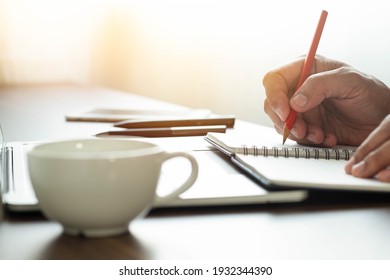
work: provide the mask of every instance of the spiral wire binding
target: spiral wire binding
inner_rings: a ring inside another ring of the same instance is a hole
[[[276,147],[271,147],[263,146],[260,148],[256,146],[249,147],[245,145],[241,145],[243,155],[249,155],[269,157],[277,157],[281,156],[285,158],[289,158],[290,156],[295,158],[316,159],[324,159],[328,160],[332,159],[339,160],[349,160],[351,155],[355,152],[355,150],[341,149],[332,149],[308,148],[300,148],[296,147],[290,148],[284,147],[280,148]]]

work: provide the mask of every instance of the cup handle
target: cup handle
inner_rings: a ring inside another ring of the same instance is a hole
[[[165,203],[175,198],[176,198],[182,193],[189,189],[195,182],[198,176],[198,164],[195,158],[191,155],[187,153],[183,152],[177,152],[169,153],[165,152],[162,160],[163,162],[169,159],[176,157],[183,157],[188,159],[191,164],[191,173],[183,184],[170,194],[163,196],[155,195],[155,203],[158,204]]]

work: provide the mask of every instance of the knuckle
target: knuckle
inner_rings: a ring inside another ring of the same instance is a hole
[[[271,107],[268,99],[267,99],[265,100],[264,101],[263,108],[265,113],[269,115],[270,111],[270,107]]]
[[[389,135],[390,137],[390,114],[386,116],[383,121],[381,125],[383,125],[384,132],[385,130]]]
[[[276,71],[270,71],[264,75],[262,82],[263,86],[267,86],[268,82],[270,81],[274,78],[276,73],[274,72]]]
[[[376,153],[372,153],[368,155],[365,160],[367,168],[367,173],[368,171],[371,175],[372,174],[376,172],[380,169],[380,162],[378,161],[378,157]]]
[[[360,146],[355,152],[353,156],[354,156],[355,160],[358,162],[362,160],[367,154],[369,152],[367,148],[364,146]]]

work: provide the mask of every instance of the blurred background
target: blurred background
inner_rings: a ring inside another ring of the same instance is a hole
[[[386,2],[381,0],[330,1],[284,0],[276,1],[224,0],[130,0],[0,0],[0,86],[65,82],[101,85],[195,108],[207,108],[221,114],[234,114],[241,119],[265,125],[272,125],[263,111],[264,90],[262,84],[262,78],[267,71],[306,53],[310,45],[321,10],[326,9],[329,13],[318,51],[320,54],[347,62],[364,72],[370,73],[390,85],[390,74],[388,68],[390,61],[390,23]]]

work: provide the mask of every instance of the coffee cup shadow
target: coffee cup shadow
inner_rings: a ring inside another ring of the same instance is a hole
[[[123,259],[142,260],[151,258],[148,251],[136,237],[129,232],[129,233],[124,234],[113,237],[99,238],[85,238],[81,235],[77,237],[61,232],[45,245],[45,246],[39,253],[39,259],[54,260],[68,260],[72,259],[87,260],[108,260]]]

